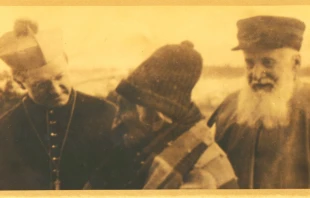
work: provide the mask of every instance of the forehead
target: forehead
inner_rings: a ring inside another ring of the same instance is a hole
[[[31,83],[39,81],[53,80],[56,76],[63,73],[64,74],[65,74],[67,69],[68,63],[65,57],[64,56],[60,56],[60,57],[55,59],[47,64],[45,66],[29,70],[25,71],[24,73],[26,77],[26,81],[27,83]]]
[[[246,59],[250,58],[253,59],[267,58],[271,58],[277,60],[282,60],[289,57],[295,53],[297,52],[292,49],[288,48],[277,48],[279,49],[275,49],[257,50],[244,50],[243,52]]]
[[[27,72],[27,74],[26,81],[31,84],[42,81],[47,81],[55,79],[57,76],[62,75],[68,74],[67,73],[67,69],[62,67],[57,67],[47,68],[41,67],[43,68],[36,69],[35,71],[31,71]]]

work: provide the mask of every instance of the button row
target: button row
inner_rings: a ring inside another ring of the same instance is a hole
[[[57,123],[55,120],[50,120],[48,123],[51,125],[53,125]],[[51,137],[56,137],[59,135],[57,134],[58,133],[52,132],[50,134]],[[60,158],[58,157],[52,157],[52,160],[55,162],[60,160]],[[51,171],[54,173],[59,174],[59,170],[56,168]],[[54,149],[58,148],[58,145],[53,144],[52,146],[51,144],[51,148]],[[54,110],[49,110],[49,114],[51,115],[54,114]]]

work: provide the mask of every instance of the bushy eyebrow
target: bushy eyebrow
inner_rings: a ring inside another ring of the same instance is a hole
[[[262,62],[267,61],[271,64],[273,64],[277,62],[277,60],[273,58],[269,57],[263,57],[261,60]]]
[[[61,72],[57,74],[57,75],[53,78],[56,79],[64,75],[65,72]]]
[[[245,62],[248,63],[254,63],[254,60],[251,58],[245,58]]]
[[[266,59],[274,61],[276,61],[276,59],[269,57],[264,57],[261,59]]]
[[[32,84],[31,86],[37,86],[43,84],[47,84],[48,82],[48,80],[40,80],[42,81],[38,81]]]

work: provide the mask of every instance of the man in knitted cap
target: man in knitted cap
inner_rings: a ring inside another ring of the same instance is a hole
[[[213,114],[208,122],[209,126],[216,124],[216,140],[228,155],[239,180],[240,188],[310,188],[310,157],[309,136],[310,130],[309,126],[310,120],[310,86],[299,82],[297,75],[301,62],[299,51],[301,47],[305,25],[302,21],[292,18],[272,16],[257,16],[238,21],[237,25],[239,30],[238,35],[239,45],[232,50],[242,50],[244,55],[247,73],[247,82],[244,88],[228,96]]]
[[[192,90],[199,79],[202,71],[202,59],[200,54],[193,49],[193,44],[186,40],[179,45],[167,45],[162,47],[157,50],[146,60],[128,76],[127,80],[122,80],[115,91],[123,98],[123,102],[129,102],[136,105],[135,110],[130,110],[133,113],[137,112],[139,121],[144,127],[135,130],[131,130],[132,125],[126,125],[128,116],[120,116],[121,122],[115,127],[114,134],[117,138],[119,143],[123,143],[127,150],[131,151],[130,157],[134,163],[128,164],[128,169],[135,171],[123,176],[127,179],[124,188],[164,189],[191,188],[236,188],[237,184],[234,172],[226,156],[213,140],[211,132],[206,125],[206,122],[198,107],[192,102],[191,95]],[[132,115],[130,119],[135,119]]]
[[[115,178],[109,177],[110,173],[116,175],[118,163],[113,159],[119,156],[114,149],[109,134],[116,111],[115,107],[111,103],[84,94],[74,90],[71,85],[66,69],[68,61],[61,46],[62,42],[61,31],[57,30],[38,31],[38,26],[30,20],[17,20],[13,31],[5,34],[0,38],[0,58],[12,69],[13,77],[28,93],[17,106],[0,118],[0,189],[7,190],[80,189],[82,189],[87,181],[95,188],[115,188]],[[96,179],[92,179],[92,174],[96,175]]]

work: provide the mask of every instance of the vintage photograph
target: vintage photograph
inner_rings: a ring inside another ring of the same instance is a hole
[[[308,189],[310,185],[310,21],[309,6],[82,6],[78,7],[56,6],[0,7],[0,191],[31,190],[139,190],[162,189]]]

